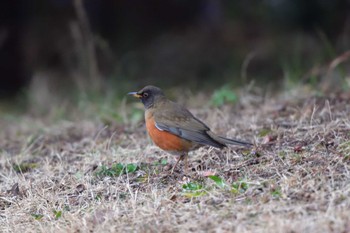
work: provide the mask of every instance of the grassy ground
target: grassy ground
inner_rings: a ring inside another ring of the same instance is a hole
[[[190,231],[211,232],[350,232],[350,106],[350,95],[345,93],[324,96],[309,94],[309,90],[299,89],[272,97],[256,91],[243,91],[239,96],[239,101],[234,105],[227,104],[218,108],[203,104],[208,100],[202,95],[191,98],[198,104],[189,104],[190,110],[220,135],[256,142],[256,147],[250,150],[238,147],[221,150],[205,147],[191,153],[189,161],[190,171],[184,175],[182,163],[171,175],[169,170],[175,161],[174,157],[163,152],[153,145],[146,135],[143,123],[133,124],[112,124],[108,127],[100,120],[90,120],[81,115],[79,120],[58,120],[35,118],[29,115],[18,117],[8,117],[0,119],[0,232],[186,232]]]

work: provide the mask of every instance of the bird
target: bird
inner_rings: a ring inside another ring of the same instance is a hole
[[[252,143],[231,139],[216,135],[207,125],[197,118],[187,109],[181,105],[168,99],[162,90],[155,86],[149,85],[136,92],[129,92],[128,94],[140,99],[144,106],[145,110],[145,122],[148,133],[154,144],[163,150],[172,154],[180,156],[171,170],[172,174],[177,164],[182,160],[184,160],[186,172],[188,166],[187,162],[188,152],[199,148],[203,146],[209,146],[221,149],[225,148],[229,144],[247,147],[253,146]]]

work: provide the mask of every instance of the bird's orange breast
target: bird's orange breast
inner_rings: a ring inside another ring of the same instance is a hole
[[[192,147],[192,143],[189,141],[173,134],[165,131],[160,130],[156,127],[154,119],[152,115],[150,114],[146,114],[145,121],[146,119],[146,127],[149,134],[152,140],[157,146],[166,151],[173,152],[188,152]]]

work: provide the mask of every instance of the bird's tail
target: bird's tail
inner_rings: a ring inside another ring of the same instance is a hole
[[[207,134],[213,139],[221,144],[226,145],[226,144],[230,144],[242,146],[249,147],[253,146],[253,144],[248,142],[241,141],[233,139],[226,138],[221,136],[219,136],[215,134],[211,131],[207,132]]]
[[[241,141],[233,139],[225,138],[226,137],[217,136],[217,140],[221,143],[225,144],[229,144],[238,145],[242,146],[249,147],[253,146],[253,144],[248,142]]]

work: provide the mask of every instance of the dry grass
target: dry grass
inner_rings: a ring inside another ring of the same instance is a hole
[[[300,89],[277,97],[264,96],[250,92],[241,94],[240,104],[233,106],[225,106],[218,109],[204,107],[192,109],[193,113],[208,123],[215,132],[232,137],[254,141],[259,145],[251,151],[235,147],[220,151],[212,148],[202,148],[192,153],[189,160],[192,171],[185,176],[180,165],[172,176],[168,170],[174,159],[151,144],[145,133],[143,125],[105,127],[101,122],[88,120],[50,122],[25,116],[15,119],[0,119],[0,232],[9,232],[186,232],[190,231],[211,232],[350,232],[350,118],[349,95],[341,94],[318,98]],[[110,177],[95,176],[103,164],[109,167],[116,163],[135,163],[140,167],[136,172]],[[216,183],[206,175],[215,173],[226,185]],[[191,184],[198,188],[185,190],[186,184]]]

